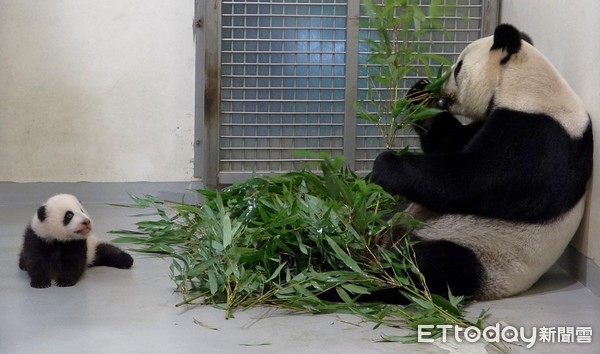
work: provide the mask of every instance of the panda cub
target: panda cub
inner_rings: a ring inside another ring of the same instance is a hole
[[[59,194],[52,197],[37,209],[25,231],[22,250],[20,254],[19,265],[20,269],[27,271],[31,279],[30,286],[36,288],[46,288],[51,286],[51,280],[55,280],[58,287],[74,286],[88,266],[107,266],[124,269],[129,269],[133,263],[133,259],[129,254],[110,244],[101,242],[92,234],[92,222],[87,212],[75,196],[67,194]]]
[[[591,176],[593,160],[593,141],[591,120],[581,101],[549,61],[530,44],[531,40],[511,25],[504,24],[497,27],[493,36],[479,39],[466,47],[453,67],[453,73],[441,88],[441,95],[446,98],[448,110],[421,123],[420,137],[424,153],[399,156],[390,151],[380,154],[374,163],[372,179],[390,193],[403,195],[413,203],[407,211],[423,216],[427,226],[412,233],[411,237],[419,241],[414,247],[416,261],[430,291],[444,295],[449,287],[453,294],[472,296],[476,299],[495,299],[514,295],[526,290],[558,259],[575,233],[583,216],[588,182]],[[455,116],[461,116],[471,120],[469,124],[463,125]]]

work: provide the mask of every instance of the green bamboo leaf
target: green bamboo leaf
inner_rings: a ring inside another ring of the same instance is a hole
[[[119,237],[112,240],[112,242],[117,243],[132,243],[130,244],[142,243],[146,242],[145,238],[140,237],[146,233],[138,232],[134,232],[119,230],[115,230],[113,233],[129,235],[137,235],[134,237]]]
[[[222,226],[223,248],[230,247],[242,228],[243,224],[237,220],[232,221],[228,213],[222,216]],[[238,248],[235,250],[240,251],[244,250],[244,248]]]
[[[427,325],[439,325],[447,323],[447,321],[445,318],[432,316],[427,316],[410,321],[408,324],[411,328],[418,328],[418,326]]]
[[[372,293],[365,287],[349,283],[348,283],[340,285],[344,288],[344,289],[354,294],[358,294],[367,295]]]
[[[454,304],[445,298],[436,294],[431,295],[432,299],[433,303],[434,303],[450,313],[456,316],[461,316],[461,312],[459,308]]]
[[[354,302],[347,292],[341,287],[336,287],[335,290],[338,295],[343,302],[349,305],[353,305],[354,303]]]
[[[195,214],[201,214],[201,208],[196,206],[184,204],[176,204],[178,205],[174,205],[173,208],[179,211],[183,211],[188,212]]]
[[[334,252],[337,258],[341,260],[347,267],[353,271],[360,273],[364,273],[356,261],[349,256],[346,252],[342,250],[336,242],[328,236],[324,236],[327,242]]]
[[[398,342],[402,343],[407,344],[417,343],[418,341],[417,335],[411,335],[401,336],[389,335],[381,334],[381,340],[382,342],[386,342],[393,343]]]
[[[218,292],[218,284],[217,277],[214,271],[215,270],[210,269],[208,272],[208,280],[210,292],[213,296],[214,295]]]
[[[292,288],[299,294],[305,297],[313,297],[314,295],[311,291],[304,287],[299,284],[292,284]]]
[[[414,296],[407,296],[411,299],[410,300],[424,309],[434,309],[435,307],[433,303],[426,300],[424,300]]]
[[[281,271],[287,264],[285,261],[284,263],[280,264],[275,270],[272,274],[265,282],[269,282],[273,280],[278,277]]]

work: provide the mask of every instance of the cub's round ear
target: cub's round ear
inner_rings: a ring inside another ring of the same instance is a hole
[[[46,207],[47,206],[43,205],[39,207],[37,211],[37,215],[38,219],[42,222],[46,219]]]
[[[491,51],[500,49],[507,54],[502,58],[500,63],[505,64],[510,58],[514,54],[518,53],[521,47],[521,32],[519,31],[513,26],[509,24],[502,24],[497,26],[495,30],[493,40],[493,44],[490,50]]]

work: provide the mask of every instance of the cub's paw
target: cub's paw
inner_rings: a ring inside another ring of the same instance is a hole
[[[132,256],[127,253],[123,252],[118,258],[117,262],[116,263],[116,267],[120,269],[130,269],[134,262]]]
[[[77,282],[77,280],[69,279],[57,279],[56,284],[59,287],[69,287],[74,286]]]
[[[30,282],[30,286],[34,288],[47,288],[51,287],[51,281],[49,280],[33,280]]]
[[[20,270],[25,271],[27,270],[26,263],[23,258],[23,256],[20,256],[19,262],[19,266]]]

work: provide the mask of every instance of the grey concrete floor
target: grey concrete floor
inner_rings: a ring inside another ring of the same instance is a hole
[[[483,353],[492,351],[481,344],[436,343],[411,345],[377,342],[381,335],[401,335],[409,333],[400,329],[384,327],[373,329],[373,324],[351,315],[319,315],[295,314],[269,308],[257,308],[237,312],[234,319],[225,320],[223,311],[209,306],[189,307],[174,307],[182,299],[174,290],[174,283],[170,280],[169,261],[134,253],[135,263],[131,271],[102,267],[89,269],[76,286],[67,288],[30,289],[27,274],[18,269],[18,257],[23,229],[37,206],[25,203],[18,205],[0,205],[0,353],[300,353]],[[475,303],[469,306],[469,311],[476,315],[483,309],[490,309],[491,316],[487,321],[494,323],[501,321],[514,326],[525,326],[529,331],[532,326],[589,326],[600,332],[600,299],[579,283],[571,279],[556,266],[528,292],[517,297],[496,301]],[[122,228],[131,228],[136,219],[129,217],[134,211],[83,200],[94,220],[96,235],[105,241],[112,238],[106,231]],[[593,333],[592,344],[558,343],[537,343],[531,350],[519,345],[510,345],[510,350],[515,353],[600,353],[600,333]]]

